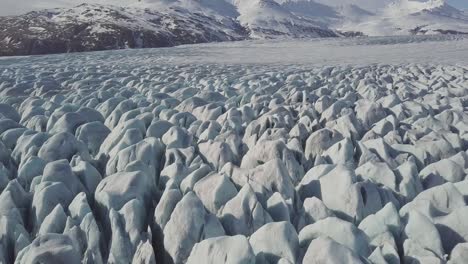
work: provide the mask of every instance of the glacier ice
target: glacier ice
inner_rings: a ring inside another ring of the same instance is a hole
[[[369,64],[366,60],[357,65],[244,64],[182,63],[170,60],[162,64],[158,55],[152,59],[145,50],[75,55],[0,59],[0,263],[11,263],[293,263],[464,263],[468,261],[468,204],[468,140],[468,78],[468,69],[464,64],[436,63]],[[160,52],[187,54],[187,47],[156,51]]]

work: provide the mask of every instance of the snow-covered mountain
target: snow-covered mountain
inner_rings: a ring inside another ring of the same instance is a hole
[[[83,4],[73,8],[46,10],[31,12],[24,15],[0,18],[0,55],[15,55],[38,54],[114,49],[129,48],[161,47],[192,43],[239,40],[246,38],[247,32],[233,20],[225,17],[220,18],[193,12],[180,8],[169,8],[160,12],[149,9]]]
[[[300,18],[283,8],[277,3],[271,0],[242,1],[231,3],[220,0],[164,0],[156,2],[149,0],[135,5],[120,7],[112,5],[94,4],[83,4],[70,8],[62,8],[34,11],[23,15],[0,17],[0,55],[20,55],[54,53],[112,49],[131,48],[163,47],[176,45],[220,41],[229,41],[256,38],[286,38],[337,37],[335,32],[327,28],[323,28],[309,20]]]
[[[442,0],[430,0],[426,1],[410,0],[398,0],[390,3],[379,9],[374,12],[367,10],[355,4],[335,4],[325,5],[324,1],[316,0],[277,0],[282,6],[294,14],[317,22],[322,26],[341,32],[360,32],[364,35],[375,36],[397,35],[422,34],[468,33],[468,16],[466,12],[455,8],[451,6]]]
[[[119,0],[100,0],[98,4],[80,4],[73,7],[49,9],[30,12],[23,15],[0,17],[0,55],[19,55],[129,48],[163,47],[183,44],[251,39],[286,38],[305,38],[368,35],[372,36],[420,34],[468,34],[468,14],[447,4],[442,0],[419,1],[415,0],[399,0],[371,12],[355,4],[327,4],[319,0],[143,0],[129,4]],[[72,0],[77,3],[83,0]]]
[[[234,0],[234,4],[239,12],[238,21],[251,32],[250,37],[255,38],[288,37],[332,37],[337,35],[325,27],[308,18],[297,16],[289,10],[273,0]]]
[[[319,3],[312,0],[277,0],[283,8],[298,16],[314,21],[323,27],[334,29],[339,29],[344,22],[360,22],[374,15],[372,12],[365,10],[354,4],[350,4],[334,6],[330,6]]]
[[[358,30],[367,35],[395,35],[418,34],[442,34],[446,33],[461,34],[468,34],[468,14],[451,6],[442,0],[417,1],[415,0],[400,0],[389,5],[376,14],[360,21],[353,21],[349,20],[344,22],[340,29],[346,31],[353,31]]]

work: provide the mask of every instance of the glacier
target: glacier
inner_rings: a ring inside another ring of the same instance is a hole
[[[36,56],[3,57],[0,62],[0,263],[7,263],[374,263],[466,263],[468,259],[468,178],[468,64],[468,37],[439,35],[362,38],[358,39],[264,40],[178,46],[170,48],[124,50]]]

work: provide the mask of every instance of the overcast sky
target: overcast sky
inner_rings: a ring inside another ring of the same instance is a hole
[[[58,7],[69,7],[77,5],[84,2],[102,3],[104,2],[113,3],[117,5],[123,3],[127,2],[127,0],[0,0],[0,15],[10,15],[19,14],[33,10]],[[355,3],[362,7],[372,11],[394,0],[315,0],[325,4],[332,4]],[[447,2],[458,8],[468,9],[468,0],[447,0]],[[132,0],[136,2],[138,0]]]

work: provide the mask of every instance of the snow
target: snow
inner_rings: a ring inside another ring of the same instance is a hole
[[[12,40],[12,38],[7,36],[8,37],[6,37],[1,41],[7,44],[9,44]]]
[[[37,32],[45,31],[45,28],[39,27],[29,27],[29,30],[34,31],[39,31]]]
[[[53,9],[39,11],[38,15],[29,15],[42,21],[46,21],[58,26],[45,29],[38,27],[29,27],[29,31],[34,33],[40,39],[46,41],[57,32],[50,32],[69,24],[86,25],[92,38],[84,40],[85,46],[84,50],[92,50],[102,46],[99,41],[105,42],[105,47],[111,48],[106,40],[114,31],[127,30],[146,33],[153,36],[145,41],[141,35],[133,37],[135,44],[128,42],[114,45],[114,48],[169,46],[184,43],[193,43],[225,40],[314,38],[321,37],[333,37],[355,35],[380,36],[451,34],[468,34],[468,17],[465,11],[454,8],[443,0],[431,0],[423,1],[415,0],[379,1],[355,0],[344,3],[306,0],[149,0],[130,2],[111,0],[103,0],[83,4],[73,1],[69,3],[59,2],[51,2]],[[22,38],[7,32],[4,37],[5,49],[11,49],[21,44]],[[22,24],[14,19],[5,18],[5,23]],[[20,39],[19,44],[14,46],[10,45],[10,39]],[[26,54],[33,51],[22,51],[18,54]],[[28,14],[17,19],[28,19]]]
[[[297,65],[315,65],[319,66],[326,65],[353,65],[413,63],[426,64],[436,61],[445,64],[464,64],[468,59],[468,38],[460,36],[455,37],[449,36],[423,36],[409,37],[402,36],[398,37],[384,37],[341,39],[325,39],[262,41],[245,41],[189,45],[183,45],[172,48],[144,49],[136,50],[98,52],[64,55],[52,55],[48,57],[51,61],[74,60],[92,63],[95,56],[105,65],[112,65],[117,61],[128,65],[159,64],[183,65],[197,63],[244,64]],[[16,64],[23,64],[31,60],[39,64],[43,63],[40,56],[20,57],[2,58],[1,65]]]
[[[250,41],[181,46],[172,48],[129,50],[41,56],[11,57],[0,60],[0,236],[9,243],[0,245],[0,263],[30,263],[47,261],[79,263],[200,263],[312,263],[316,262],[355,263],[467,262],[468,206],[465,198],[468,194],[468,118],[466,114],[468,78],[468,38],[442,35],[341,39]]]
[[[399,0],[387,6],[374,15],[356,22],[349,21],[345,21],[338,28],[342,30],[360,31],[367,35],[375,36],[392,35],[403,35],[418,29],[419,31],[414,34],[420,34],[424,31],[425,34],[437,34],[439,30],[451,30],[461,32],[468,32],[468,16],[461,11],[449,5],[442,0],[417,1],[415,0]]]

